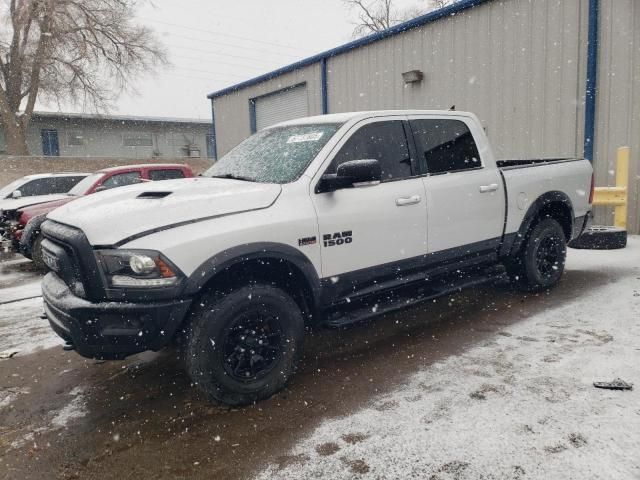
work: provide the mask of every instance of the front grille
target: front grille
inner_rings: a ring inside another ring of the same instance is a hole
[[[65,283],[76,296],[93,300],[101,300],[104,296],[104,291],[92,248],[83,232],[78,229],[48,220],[42,225],[42,231],[45,238],[42,243],[43,259],[50,269],[54,271]]]

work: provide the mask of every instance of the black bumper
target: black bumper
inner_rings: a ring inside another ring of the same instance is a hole
[[[143,303],[115,302],[94,303],[74,295],[63,281],[54,273],[49,273],[44,278],[42,284],[45,313],[53,330],[62,338],[74,347],[77,352],[84,357],[104,359],[121,359],[133,354],[148,350],[159,350],[167,345],[187,314],[191,299],[178,299],[170,301]]]

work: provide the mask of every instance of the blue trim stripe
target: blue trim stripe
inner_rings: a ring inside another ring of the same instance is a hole
[[[332,57],[375,42],[397,35],[409,30],[422,26],[440,19],[446,17],[456,14],[465,10],[493,0],[459,0],[451,5],[397,25],[385,30],[351,42],[338,47],[307,58],[300,61],[271,72],[215,92],[208,95],[207,98],[214,99],[245,88],[250,86],[255,85],[282,75],[322,61]]]
[[[249,100],[249,105],[250,127],[250,132],[253,134],[257,132],[257,128],[256,107],[256,102],[255,98],[253,98]]]
[[[328,63],[326,58],[321,59],[321,88],[322,114],[325,115],[329,113],[328,98]]]
[[[596,115],[598,86],[597,83],[598,59],[599,41],[599,0],[590,0],[589,7],[588,41],[587,62],[586,96],[584,137],[584,157],[592,163],[594,159],[594,150]]]
[[[213,101],[211,107],[212,123],[211,127],[212,137],[212,141],[211,139],[212,146],[213,158],[217,161],[218,157],[217,152],[217,145],[216,128],[215,115]]]

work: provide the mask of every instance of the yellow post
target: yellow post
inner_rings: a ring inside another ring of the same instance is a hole
[[[616,180],[616,187],[621,190],[624,190],[625,196],[625,200],[622,204],[615,206],[614,225],[619,228],[626,229],[627,225],[627,213],[629,172],[630,154],[630,147],[620,147],[617,151]]]

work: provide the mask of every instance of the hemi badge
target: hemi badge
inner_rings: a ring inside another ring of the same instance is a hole
[[[299,246],[306,246],[316,244],[317,240],[315,236],[311,237],[307,237],[299,239]]]

